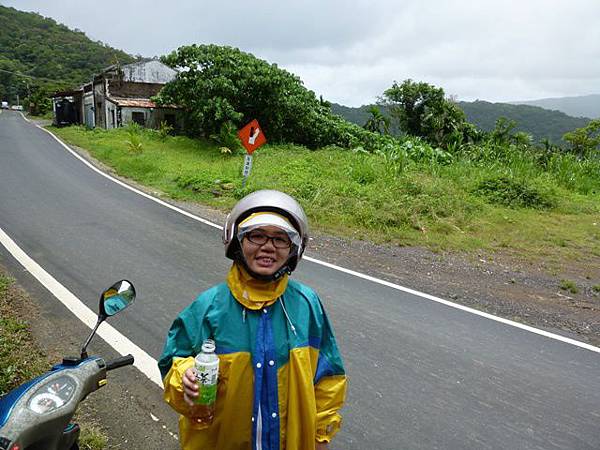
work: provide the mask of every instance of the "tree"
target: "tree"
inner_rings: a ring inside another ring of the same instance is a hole
[[[600,150],[600,119],[591,120],[586,127],[579,128],[564,134],[563,139],[565,141],[571,145],[571,150],[575,153],[581,156],[587,157]]]
[[[163,58],[163,62],[179,71],[176,78],[165,86],[156,99],[161,104],[177,104],[187,111],[186,129],[190,134],[208,136],[219,134],[224,126],[229,123],[238,127],[255,118],[260,122],[270,141],[293,142],[313,147],[322,144],[319,134],[322,119],[330,114],[328,103],[318,99],[313,92],[306,89],[298,77],[265,61],[232,47],[212,45],[193,45],[182,47]]]
[[[391,88],[387,89],[384,93],[380,103],[389,107],[391,115],[396,119],[401,130],[410,135],[424,138],[434,145],[447,146],[449,137],[455,137],[461,133],[462,127],[466,122],[465,116],[461,109],[452,101],[445,98],[443,89],[423,82],[417,82],[407,79],[401,84],[394,82]]]
[[[389,134],[390,124],[390,119],[386,116],[375,106],[372,106],[368,109],[371,116],[363,126],[367,131],[376,132],[382,134]]]

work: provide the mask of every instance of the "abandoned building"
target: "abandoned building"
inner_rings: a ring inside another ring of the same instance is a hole
[[[177,72],[157,60],[148,60],[121,66],[112,65],[93,77],[92,81],[74,90],[56,93],[53,98],[54,123],[59,126],[74,124],[84,124],[90,128],[98,127],[109,129],[125,126],[133,122],[148,128],[158,128],[163,121],[177,130],[181,126],[181,112],[174,106],[157,106],[151,99],[168,82],[174,79]]]

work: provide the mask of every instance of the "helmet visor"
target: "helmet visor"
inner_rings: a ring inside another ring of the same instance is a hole
[[[297,247],[301,245],[301,239],[299,233],[285,217],[276,213],[270,212],[258,212],[251,215],[240,223],[238,227],[238,238],[240,242],[246,234],[261,227],[268,226],[274,226],[280,229],[286,233],[292,243]]]

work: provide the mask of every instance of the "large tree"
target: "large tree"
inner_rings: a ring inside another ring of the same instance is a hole
[[[163,62],[178,70],[177,78],[165,86],[158,97],[159,102],[181,105],[187,112],[187,128],[191,134],[209,136],[219,133],[222,128],[232,124],[238,127],[255,118],[259,121],[270,141],[286,141],[312,146],[321,144],[319,137],[320,129],[319,121],[330,113],[328,104],[319,100],[312,91],[307,90],[298,77],[272,64],[232,47],[212,45],[192,45],[183,47],[162,58]]]
[[[448,140],[462,133],[463,126],[466,122],[464,112],[452,101],[445,98],[444,90],[424,82],[414,82],[410,78],[399,84],[395,81],[391,88],[387,89],[384,93],[380,103],[388,106],[391,116],[396,119],[401,130],[407,134],[424,138],[434,145],[446,146]]]

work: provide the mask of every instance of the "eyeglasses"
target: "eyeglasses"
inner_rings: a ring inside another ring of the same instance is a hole
[[[252,231],[244,235],[245,239],[246,238],[252,243],[256,245],[265,245],[269,240],[273,243],[274,247],[279,249],[290,248],[292,243],[287,235],[275,236],[269,236],[266,234],[259,231]]]

